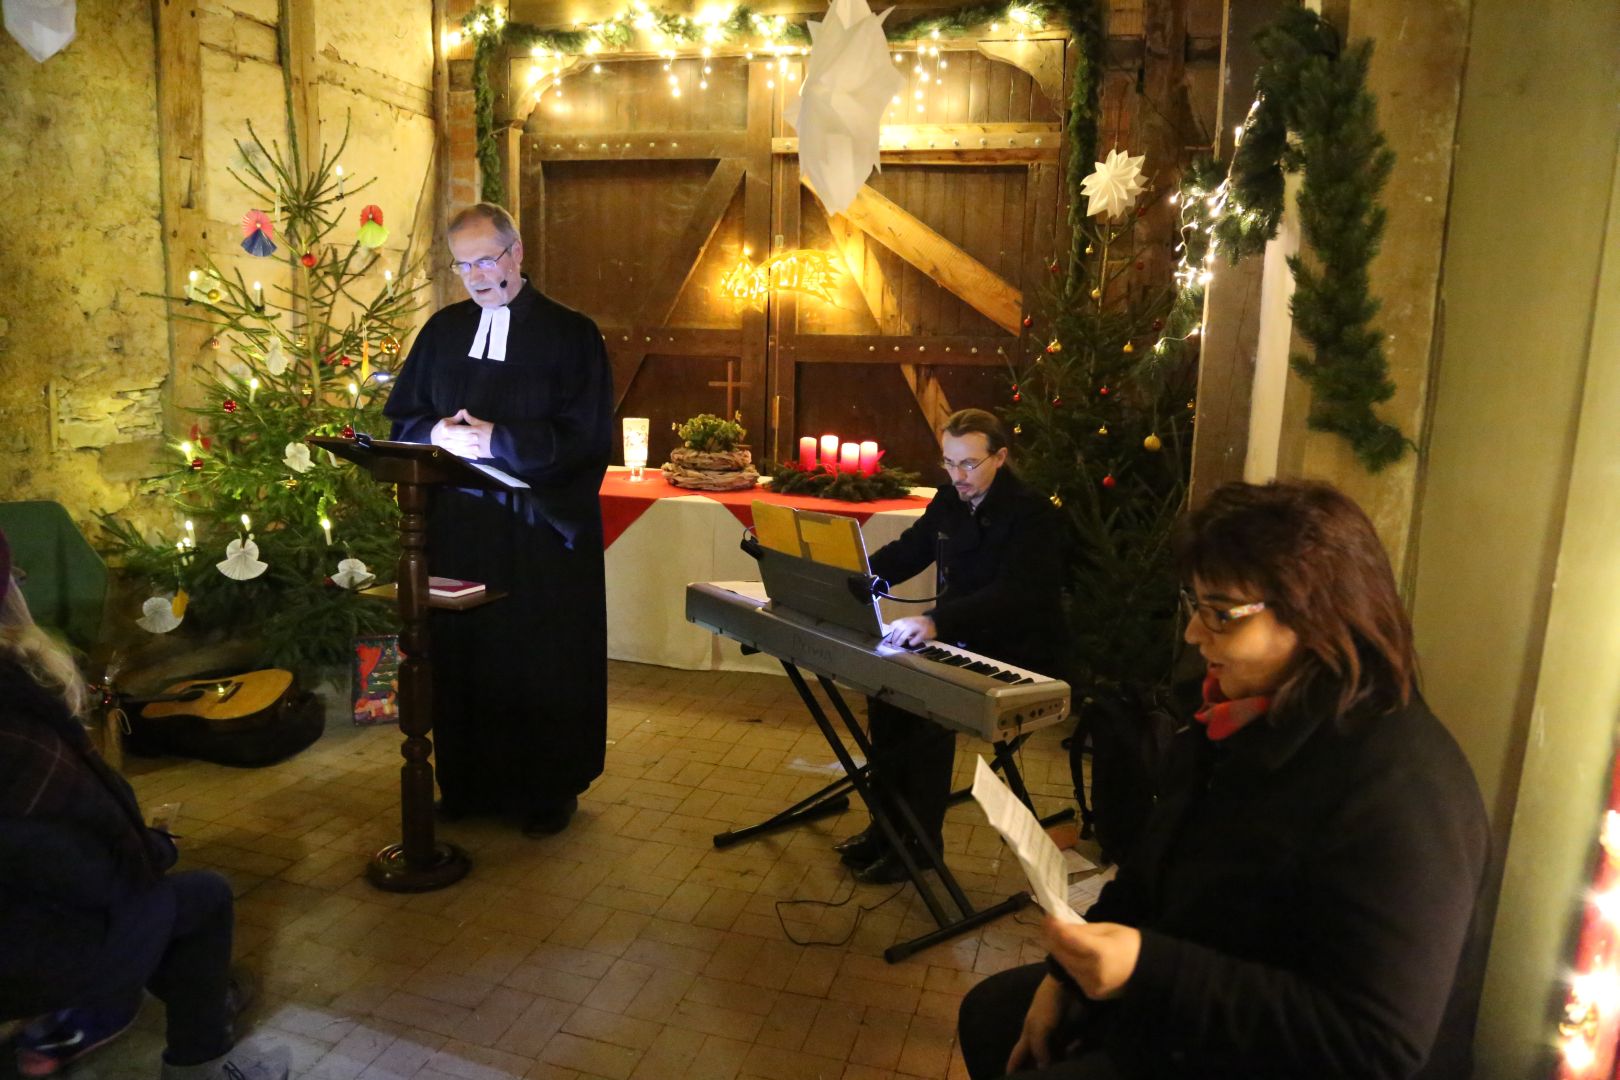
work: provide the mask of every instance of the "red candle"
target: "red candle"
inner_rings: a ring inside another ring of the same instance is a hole
[[[859,470],[864,475],[874,475],[878,468],[879,454],[879,448],[877,442],[868,440],[859,443]]]
[[[799,441],[799,464],[801,468],[807,471],[813,470],[816,465],[817,440],[810,436],[803,436]]]
[[[860,449],[858,444],[853,442],[846,442],[841,445],[839,457],[839,471],[855,471],[859,469]]]
[[[838,436],[831,434],[824,434],[820,440],[820,463],[830,469],[836,469],[840,445]]]

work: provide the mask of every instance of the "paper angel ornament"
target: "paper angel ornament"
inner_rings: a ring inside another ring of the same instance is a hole
[[[76,0],[3,0],[3,14],[5,28],[35,61],[42,63],[67,46],[75,37]]]
[[[266,257],[274,253],[277,249],[271,238],[275,229],[269,218],[262,210],[250,209],[241,220],[244,237],[241,245],[251,256]]]
[[[337,566],[337,572],[331,576],[332,583],[346,589],[358,589],[363,588],[375,581],[375,575],[369,571],[362,561],[352,558],[347,558],[340,561]]]
[[[185,290],[186,299],[205,304],[218,305],[227,297],[227,291],[222,280],[216,272],[211,270],[202,272],[193,271]]]
[[[1146,155],[1131,156],[1118,150],[1110,150],[1104,162],[1095,162],[1095,170],[1082,180],[1082,193],[1089,197],[1087,216],[1104,215],[1109,218],[1114,218],[1131,209],[1144,187],[1141,168]]]
[[[389,234],[383,226],[383,213],[377,205],[367,205],[360,211],[360,225],[357,236],[357,241],[360,245],[369,249],[376,249],[386,242]]]
[[[265,349],[264,362],[267,370],[271,375],[280,376],[286,371],[289,362],[279,335],[273,332]]]
[[[882,24],[889,11],[874,17],[865,0],[833,0],[826,20],[806,23],[813,42],[799,96],[787,100],[783,117],[799,132],[801,167],[829,212],[840,213],[847,209],[874,168],[879,167],[881,120],[893,97],[903,89],[905,80],[892,61]]]
[[[269,566],[259,559],[259,548],[252,538],[245,539],[234,539],[227,546],[225,559],[216,564],[216,568],[225,576],[234,580],[248,580],[261,576]]]
[[[283,463],[292,471],[299,474],[309,471],[313,466],[310,451],[306,444],[299,442],[289,442],[284,449]]]
[[[142,606],[142,616],[136,620],[137,625],[151,633],[158,634],[168,633],[178,627],[182,621],[183,603],[177,605],[178,597],[162,596],[153,596],[145,601]],[[178,605],[181,611],[175,610]]]

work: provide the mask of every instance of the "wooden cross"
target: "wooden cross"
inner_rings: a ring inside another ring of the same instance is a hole
[[[724,387],[726,391],[726,404],[723,419],[731,420],[736,414],[736,390],[753,385],[751,383],[736,380],[736,370],[737,360],[727,358],[726,363],[726,378],[722,381],[708,381],[707,386],[717,388]]]

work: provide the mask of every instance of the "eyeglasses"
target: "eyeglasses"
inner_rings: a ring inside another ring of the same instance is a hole
[[[515,240],[494,257],[483,257],[469,261],[456,261],[451,264],[459,274],[464,275],[468,273],[475,267],[481,270],[487,271],[496,269],[501,258],[511,251],[517,242]]]
[[[970,475],[983,465],[989,458],[958,462],[954,462],[947,459],[941,459],[938,464],[947,472],[958,471],[966,475]]]
[[[1227,608],[1220,608],[1198,600],[1191,590],[1184,587],[1180,591],[1180,601],[1184,613],[1189,620],[1196,616],[1205,628],[1216,634],[1223,634],[1236,622],[1266,610],[1267,604],[1262,600]]]

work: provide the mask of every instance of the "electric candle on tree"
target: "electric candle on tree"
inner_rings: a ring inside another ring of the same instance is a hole
[[[800,468],[806,471],[812,471],[817,465],[817,441],[815,437],[805,436],[799,440],[799,462]]]
[[[873,475],[877,472],[880,453],[878,444],[874,441],[867,440],[859,443],[859,470],[864,475]]]

